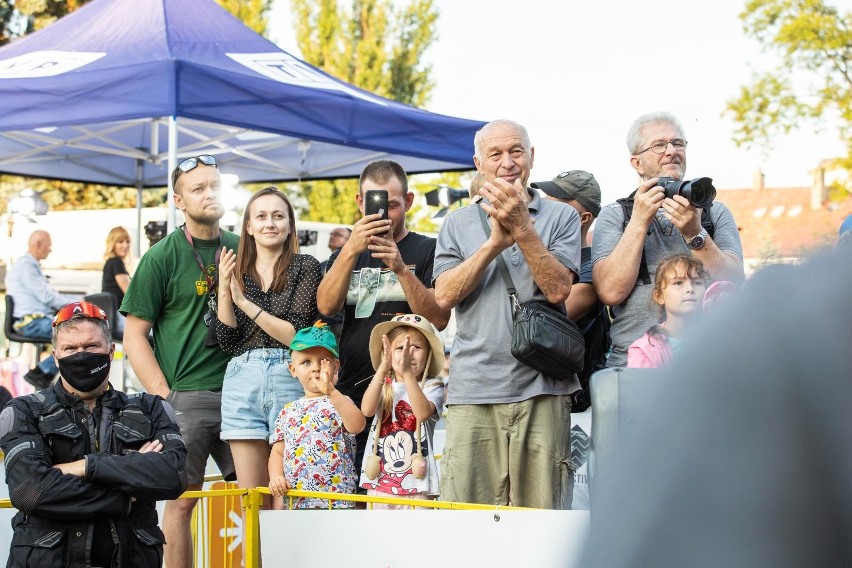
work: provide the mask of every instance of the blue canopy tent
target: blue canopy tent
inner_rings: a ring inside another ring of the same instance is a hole
[[[29,176],[143,188],[166,186],[169,173],[181,157],[203,153],[218,155],[222,172],[238,175],[242,182],[356,177],[367,162],[381,158],[397,160],[411,173],[472,169],[473,135],[484,122],[439,115],[384,99],[339,80],[285,52],[251,30],[211,0],[95,0],[44,29],[0,48],[0,172]]]

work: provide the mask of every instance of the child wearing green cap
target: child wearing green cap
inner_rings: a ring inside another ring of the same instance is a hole
[[[285,405],[278,416],[271,439],[272,449],[269,461],[270,491],[275,496],[282,496],[290,489],[355,494],[358,479],[354,463],[356,447],[355,436],[365,428],[366,418],[350,398],[340,393],[335,387],[339,365],[336,339],[330,327],[318,322],[315,326],[298,330],[290,344],[291,357],[289,372],[298,379],[304,390],[304,396]],[[295,498],[293,507],[299,509],[328,508],[327,499]],[[332,508],[353,508],[354,503],[347,501],[332,501]]]

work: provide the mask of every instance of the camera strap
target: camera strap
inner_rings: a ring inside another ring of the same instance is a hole
[[[617,199],[616,201],[621,207],[623,215],[623,219],[622,236],[631,219],[636,191],[635,190],[626,198]],[[644,285],[651,285],[651,280],[647,264],[645,249],[643,243],[643,250],[640,262],[638,277]],[[707,232],[711,239],[714,236],[715,228],[709,208],[702,208],[701,219],[701,225]],[[648,235],[653,231],[649,228]]]

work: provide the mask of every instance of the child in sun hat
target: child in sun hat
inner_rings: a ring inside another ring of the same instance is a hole
[[[354,462],[355,452],[355,435],[362,431],[366,423],[365,417],[351,399],[335,389],[339,364],[336,339],[331,329],[320,321],[312,327],[300,329],[290,343],[291,359],[289,365],[290,373],[297,378],[304,388],[304,396],[284,405],[277,419],[271,439],[272,449],[269,461],[270,491],[275,496],[282,496],[290,489],[355,494],[357,479]],[[328,508],[327,499],[296,498],[294,509]],[[347,501],[332,501],[332,508],[353,508],[354,503]]]
[[[404,314],[378,324],[372,330],[369,343],[370,356],[376,372],[362,399],[361,409],[365,416],[373,418],[359,484],[369,495],[402,497],[420,499],[435,499],[439,492],[439,479],[433,448],[433,438],[435,426],[443,411],[444,391],[440,375],[444,362],[444,345],[438,331],[425,317],[414,314]],[[377,504],[373,508],[396,508]]]

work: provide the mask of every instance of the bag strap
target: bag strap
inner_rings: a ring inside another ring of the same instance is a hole
[[[621,207],[623,215],[622,235],[626,229],[631,218],[634,205],[636,190],[634,190],[628,197],[615,200]],[[714,238],[715,230],[715,226],[711,216],[710,209],[712,204],[708,207],[702,208],[701,219],[702,228],[706,230],[711,239]],[[638,276],[645,285],[651,285],[651,280],[648,268],[644,246],[643,243],[643,249]],[[652,231],[649,227],[647,235],[651,235]]]
[[[502,278],[515,308],[519,306],[517,298],[517,292],[507,266],[501,252],[496,259]],[[491,232],[487,217],[485,212],[479,204],[478,205],[479,217],[487,238],[490,237]]]

